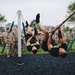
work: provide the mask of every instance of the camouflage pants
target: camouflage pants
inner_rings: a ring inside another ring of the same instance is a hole
[[[13,45],[11,44],[7,46],[6,44],[7,54],[7,55],[11,55],[9,54],[13,55],[14,51],[13,50]]]

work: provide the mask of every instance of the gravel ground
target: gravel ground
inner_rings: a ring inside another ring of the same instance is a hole
[[[12,57],[8,58],[5,56],[0,56],[0,75],[75,75],[75,53],[68,53],[68,56],[65,58],[57,57],[53,57],[49,54],[39,54],[33,55],[35,54],[30,54],[22,55],[22,57],[20,58],[16,57]],[[24,65],[17,65],[17,61],[18,63],[20,61],[24,63]]]

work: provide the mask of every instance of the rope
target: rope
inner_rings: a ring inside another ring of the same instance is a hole
[[[21,16],[24,22],[25,22],[25,20],[22,14],[21,15]]]
[[[17,12],[13,20],[15,22],[18,12]]]

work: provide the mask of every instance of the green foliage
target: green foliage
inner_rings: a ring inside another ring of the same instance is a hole
[[[65,32],[70,30],[69,26],[67,26],[64,30]]]
[[[2,46],[0,46],[0,55],[6,55],[7,53],[6,48],[3,54],[2,51]]]
[[[71,17],[69,20],[70,22],[74,22],[75,21],[75,17]]]
[[[68,13],[73,12],[75,9],[75,2],[72,2],[68,7]]]
[[[28,51],[27,48],[25,48],[22,50],[22,54],[33,54],[33,53]],[[38,51],[37,54],[45,54],[45,53],[49,54],[48,52],[46,52],[43,49],[41,49],[41,46],[40,49]],[[5,49],[3,54],[1,52],[2,51],[2,46],[0,46],[0,55],[7,55],[7,50]],[[69,50],[69,52],[75,52],[75,42],[73,43],[71,50]],[[13,52],[16,53],[16,52]],[[15,51],[15,50],[14,50]]]
[[[68,12],[67,10],[68,14],[72,13],[75,9],[75,2],[72,2],[68,7]],[[75,15],[74,15],[67,21],[72,22],[74,22],[75,20]]]
[[[71,50],[68,51],[70,52],[75,52],[75,41],[72,45]]]
[[[0,22],[6,22],[5,15],[4,17],[1,13],[0,15]]]

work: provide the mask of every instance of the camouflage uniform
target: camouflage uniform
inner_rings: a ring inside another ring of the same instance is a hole
[[[7,53],[7,57],[11,56],[9,55],[12,54],[12,56],[14,56],[13,49],[13,40],[14,42],[13,36],[11,32],[6,32],[5,37],[4,35],[6,45]]]
[[[12,32],[14,40],[14,48],[16,51],[17,53],[18,49],[18,31],[14,29],[13,28]]]
[[[71,30],[67,32],[67,44],[69,44],[72,40],[74,36],[74,32],[73,34],[72,30]]]
[[[2,46],[2,33],[0,29],[0,46]]]
[[[38,36],[37,36],[39,40],[40,45],[42,45],[43,37],[44,37],[44,33],[43,32],[38,30]]]
[[[21,34],[21,40],[22,50],[26,47],[26,43],[23,31]]]
[[[59,41],[57,34],[58,36],[57,30],[52,37],[54,41],[58,44],[59,43],[58,39]]]
[[[5,40],[4,41],[4,37],[6,33],[7,32],[3,32],[2,35],[2,46],[4,44]]]

